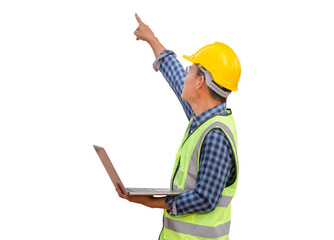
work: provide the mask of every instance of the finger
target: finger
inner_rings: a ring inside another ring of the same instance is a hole
[[[136,12],[135,16],[137,20],[137,21],[139,24],[143,24],[142,20],[140,19],[137,13]]]
[[[119,197],[124,198],[124,195],[118,184],[116,186],[116,190],[119,196]]]
[[[121,197],[119,189],[117,185],[116,185],[115,189],[117,193],[119,196],[120,197]]]
[[[119,184],[117,184],[117,188],[119,192],[123,194],[123,192]]]

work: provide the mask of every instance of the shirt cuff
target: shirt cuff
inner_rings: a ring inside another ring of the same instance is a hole
[[[153,67],[156,72],[158,71],[160,67],[161,61],[164,57],[170,54],[173,54],[176,58],[176,54],[173,51],[169,50],[163,50],[157,57],[153,64]]]
[[[177,197],[166,197],[165,200],[166,203],[169,208],[169,210],[167,212],[171,215],[175,215],[173,216],[177,215],[176,202]]]

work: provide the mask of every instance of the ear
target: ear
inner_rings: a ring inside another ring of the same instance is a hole
[[[206,85],[205,81],[205,77],[203,76],[199,76],[198,79],[197,85],[196,89],[199,90],[203,88],[204,86],[205,85]]]

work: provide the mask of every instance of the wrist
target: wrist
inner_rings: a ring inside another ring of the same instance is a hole
[[[155,57],[157,57],[160,53],[166,49],[160,42],[158,39],[158,38],[153,35],[152,38],[151,38],[147,41],[151,47],[154,53]]]
[[[153,208],[154,204],[154,200],[155,200],[153,196],[152,196],[148,198],[147,198],[145,202],[141,203],[144,205],[148,207]]]
[[[157,208],[168,209],[168,207],[164,200],[166,198],[164,197],[153,197],[151,198],[150,198],[148,202],[145,205],[151,208]]]
[[[158,38],[153,35],[147,38],[147,42],[152,46],[152,45],[156,45],[157,42],[159,42]]]

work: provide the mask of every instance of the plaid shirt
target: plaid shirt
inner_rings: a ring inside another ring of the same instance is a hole
[[[233,154],[231,148],[227,139],[223,132],[215,129],[208,133],[203,142],[200,157],[200,164],[196,182],[196,186],[194,190],[185,192],[175,197],[168,197],[164,200],[170,209],[169,213],[173,215],[182,215],[190,213],[199,213],[212,211],[220,201],[222,196],[222,192],[226,184],[229,180],[233,180],[235,173],[235,165],[233,159]],[[181,99],[181,95],[183,87],[185,74],[184,69],[172,51],[168,50],[164,50],[157,58],[153,66],[156,71],[160,70],[179,100],[183,108],[188,119],[194,117],[188,134],[192,134],[194,130],[208,119],[216,115],[226,114],[226,103],[218,105],[204,112],[195,117],[190,105]]]

